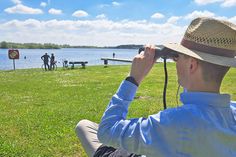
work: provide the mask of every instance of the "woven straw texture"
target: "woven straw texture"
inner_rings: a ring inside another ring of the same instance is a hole
[[[226,21],[219,21],[214,19],[208,18],[198,18],[194,20],[193,20],[189,27],[188,28],[184,36],[184,39],[187,40],[195,42],[201,44],[213,47],[227,49],[236,51],[236,25],[233,24]]]

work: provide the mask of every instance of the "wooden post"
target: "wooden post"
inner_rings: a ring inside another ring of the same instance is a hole
[[[105,59],[104,62],[104,67],[107,67],[108,65],[108,60]]]
[[[72,63],[71,69],[74,69],[74,63]]]
[[[82,62],[81,66],[82,64],[82,68],[85,68],[85,62]]]

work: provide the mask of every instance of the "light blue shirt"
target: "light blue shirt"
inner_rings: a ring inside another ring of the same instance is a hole
[[[121,147],[133,153],[146,155],[148,157],[236,157],[236,102],[231,102],[229,94],[220,94],[200,92],[185,92],[181,94],[180,98],[183,104],[181,107],[173,108],[165,110],[153,115],[148,116],[148,118],[142,118],[126,119],[128,108],[136,93],[137,88],[138,87],[128,81],[123,81],[117,92],[112,98],[102,118],[98,131],[98,137],[101,142],[107,145],[115,147]]]

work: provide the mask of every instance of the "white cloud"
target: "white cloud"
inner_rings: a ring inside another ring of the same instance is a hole
[[[47,5],[47,3],[45,2],[41,2],[40,5],[42,7],[46,7]]]
[[[122,4],[120,3],[119,3],[115,1],[111,3],[113,4],[111,5],[116,6],[120,6]]]
[[[42,10],[34,8],[29,7],[21,4],[16,4],[18,5],[8,8],[7,7],[4,11],[11,14],[42,14],[43,12]]]
[[[97,15],[96,18],[101,19],[107,18],[106,17],[106,15],[104,14],[99,14],[101,15]]]
[[[166,17],[162,14],[160,13],[156,13],[152,15],[151,18],[158,19],[160,19]]]
[[[21,4],[22,3],[21,0],[10,0],[15,4]]]
[[[236,24],[236,16],[229,18],[229,21]]]
[[[169,23],[176,24],[178,20],[179,20],[183,17],[179,16],[174,16],[170,17],[167,21],[167,23]]]
[[[204,5],[216,3],[220,3],[220,6],[223,7],[229,7],[236,6],[236,0],[194,0],[194,2],[200,5]]]
[[[99,6],[97,7],[102,9],[108,7],[117,7],[122,5],[123,4],[115,1],[114,1],[110,4],[103,4],[97,5]]]
[[[224,2],[220,5],[223,7],[229,7],[236,6],[236,0],[224,0]]]
[[[72,16],[77,17],[84,17],[88,16],[88,13],[82,10],[79,10],[75,11],[72,15]]]
[[[62,10],[58,10],[58,9],[51,8],[48,12],[51,14],[55,15],[59,15],[62,14]]]
[[[215,14],[206,10],[204,11],[193,11],[192,13],[188,14],[183,18],[187,19],[191,19],[189,20],[199,17],[214,17],[215,15]]]
[[[145,43],[162,44],[168,42],[180,42],[185,31],[187,26],[186,25],[178,24],[183,22],[176,23],[177,20],[184,19],[184,22],[192,20],[184,17],[170,17],[166,23],[161,23],[153,22],[145,20],[139,21],[124,20],[120,21],[114,21],[106,19],[84,20],[50,20],[42,21],[34,19],[23,20],[13,20],[5,22],[6,21],[0,22],[0,41],[8,41],[24,43],[25,42],[50,43],[54,43],[63,44],[67,43],[71,45],[85,45],[104,46],[108,46],[124,44],[147,44]],[[236,16],[232,17],[218,17],[223,19],[227,19],[232,22],[236,23]]]
[[[224,0],[194,0],[195,2],[196,3],[200,5],[205,5],[218,2],[222,2]]]
[[[218,16],[214,13],[206,10],[202,11],[198,11],[197,10],[193,11],[193,12],[186,15],[182,17],[183,19],[188,20],[192,20],[198,17],[206,17],[217,18],[215,19],[230,21],[229,18],[230,20],[230,18],[223,16]]]
[[[41,21],[34,19],[29,19],[24,21],[16,20],[9,21],[4,23],[0,23],[0,41],[4,40],[16,42],[39,42],[44,43],[46,42],[63,44],[64,43],[68,43],[72,45],[91,45],[104,46],[126,44],[143,44],[147,43],[160,44],[164,42],[179,42],[185,30],[185,27],[166,23],[162,24],[152,23],[149,21],[141,20],[143,21],[131,21],[127,20],[119,21],[112,21],[107,19],[87,20],[57,20]]]

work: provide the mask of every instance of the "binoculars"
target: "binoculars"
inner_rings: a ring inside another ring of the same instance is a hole
[[[156,47],[155,50],[155,56],[154,58],[170,59],[172,59],[176,57],[178,57],[178,53],[174,51],[164,47],[165,48]],[[141,49],[140,47],[138,53],[142,53],[140,52],[145,51],[145,47],[141,47]]]

